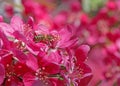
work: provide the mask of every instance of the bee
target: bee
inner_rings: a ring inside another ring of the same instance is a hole
[[[33,41],[37,43],[40,42],[50,42],[54,41],[54,36],[53,35],[45,34],[39,34],[35,36],[34,36],[33,40],[35,40]]]

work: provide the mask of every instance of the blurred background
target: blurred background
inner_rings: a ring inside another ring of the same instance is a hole
[[[4,16],[6,19],[6,17],[9,18],[14,15],[17,14],[21,16],[25,16],[24,13],[26,10],[30,10],[32,12],[33,10],[29,8],[29,9],[24,8],[26,7],[26,6],[29,7],[31,7],[35,5],[35,3],[39,4],[39,5],[43,6],[44,10],[46,9],[46,10],[50,12],[50,15],[54,15],[53,16],[57,14],[58,12],[63,11],[68,11],[72,10],[77,11],[75,10],[82,11],[83,11],[90,14],[91,15],[95,15],[95,14],[101,7],[105,5],[105,3],[109,0],[29,0],[31,1],[27,0],[26,1],[24,0],[0,0],[0,15]],[[33,5],[29,2],[34,2]],[[71,9],[71,5],[73,5],[72,7]],[[39,11],[42,9],[37,10]],[[25,3],[27,4],[25,5]],[[28,4],[27,3],[29,4],[28,5],[27,5]]]

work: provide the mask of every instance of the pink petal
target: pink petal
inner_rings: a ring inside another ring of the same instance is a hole
[[[83,74],[82,78],[79,82],[79,86],[83,85],[81,86],[87,86],[91,79],[93,75],[91,70],[89,66],[83,63],[82,62],[79,66],[82,70]]]
[[[25,86],[33,86],[33,84],[36,79],[36,78],[33,74],[29,73],[26,73],[23,77],[23,82]]]
[[[3,16],[0,15],[0,22],[4,21],[3,20]]]
[[[26,60],[26,65],[31,68],[32,68],[32,70],[36,71],[38,68],[38,63],[36,57],[35,58],[32,54],[28,54],[28,58],[29,57],[27,61]]]
[[[3,31],[0,30],[0,38],[1,38],[3,43],[3,47],[7,49],[10,49],[10,43],[7,38]]]
[[[28,60],[28,56],[21,51],[16,49],[11,50],[13,51],[14,55],[19,61],[23,63],[27,61]]]
[[[5,77],[5,70],[3,65],[1,63],[0,66],[0,86],[3,82]]]
[[[33,17],[29,17],[27,22],[28,26],[29,24],[31,28],[32,27],[33,29],[34,25],[34,21]]]
[[[12,34],[14,31],[14,30],[10,25],[6,23],[0,22],[0,26],[1,32],[2,30],[5,34],[6,35],[12,37],[13,37]]]
[[[15,31],[18,31],[23,32],[23,22],[21,18],[17,16],[13,16],[15,17],[12,17],[10,25],[12,26]]]
[[[83,62],[86,60],[88,52],[89,52],[90,48],[88,45],[84,45],[80,46],[77,50],[76,48],[75,55],[77,59],[77,61],[78,63]]]

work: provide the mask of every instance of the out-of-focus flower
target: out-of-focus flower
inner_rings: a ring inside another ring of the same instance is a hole
[[[9,17],[12,17],[14,14],[14,9],[12,8],[15,8],[11,5],[6,5],[5,8],[6,15]]]

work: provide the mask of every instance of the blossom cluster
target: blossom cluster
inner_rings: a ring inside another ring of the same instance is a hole
[[[33,18],[29,17],[28,21],[26,23],[22,21],[21,17],[15,16],[11,19],[10,24],[3,22],[3,20],[1,17],[0,28],[0,69],[1,67],[0,76],[0,84],[3,86],[82,86],[86,86],[91,78],[92,76],[91,70],[84,62],[87,58],[87,54],[89,51],[89,46],[85,45],[80,45],[79,42],[78,37],[73,34],[73,30],[68,26],[59,30],[54,29],[50,29],[50,28],[44,25],[40,24],[38,25],[34,24]]]
[[[22,1],[25,9],[24,12],[25,15],[34,15],[34,18],[38,21],[36,22],[41,23],[50,26],[50,28],[55,28],[59,29],[62,27],[63,27],[68,24],[70,25],[74,32],[73,34],[77,36],[75,37],[78,37],[80,45],[81,44],[86,44],[90,46],[91,47],[91,51],[89,52],[88,57],[89,57],[87,63],[91,68],[93,72],[93,77],[89,85],[92,86],[119,86],[120,84],[120,24],[119,26],[120,20],[120,1],[118,0],[107,0],[104,4],[104,5],[99,8],[99,6],[97,10],[92,10],[89,12],[85,12],[83,7],[82,6],[84,1],[88,1],[86,0],[79,0],[81,1],[75,0],[62,0],[61,5],[57,8],[64,6],[64,11],[62,8],[61,8],[59,12],[55,13],[58,14],[51,17],[49,14],[49,10],[48,7],[46,10],[41,7],[38,8],[42,10],[44,17],[43,15],[42,17],[42,13],[38,13],[37,10],[38,7],[35,5],[36,3],[33,4],[28,6],[27,1],[23,0]],[[31,13],[31,11],[27,8],[33,8],[34,10],[35,11]],[[33,0],[31,0],[32,1],[28,3],[32,3]],[[69,11],[68,9],[66,10],[65,8],[69,8]],[[54,13],[54,10],[50,11]],[[41,16],[36,16],[40,14],[41,14]]]

